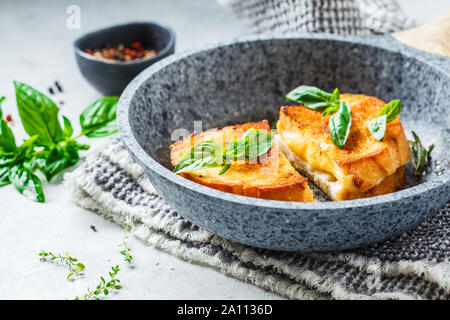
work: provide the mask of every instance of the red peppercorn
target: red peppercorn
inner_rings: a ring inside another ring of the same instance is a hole
[[[7,116],[6,114],[6,121],[8,122],[12,122],[12,117],[9,113]]]
[[[90,55],[93,55],[93,50],[91,49],[86,49],[86,51],[85,52]]]
[[[136,50],[130,50],[129,56],[130,55],[132,57],[136,57]]]
[[[131,45],[131,49],[132,48],[136,50],[138,50],[142,49],[142,45],[141,42],[137,41],[135,43],[134,41]]]

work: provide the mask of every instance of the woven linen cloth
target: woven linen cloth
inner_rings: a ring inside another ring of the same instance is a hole
[[[156,193],[141,167],[131,157],[118,137],[112,137],[101,146],[88,152],[86,159],[77,169],[65,175],[65,185],[69,188],[74,199],[81,207],[91,210],[122,225],[131,225],[131,232],[146,243],[188,261],[213,267],[234,278],[251,283],[290,299],[450,299],[450,203],[414,230],[386,242],[362,248],[336,253],[297,253],[265,250],[239,244],[212,234],[192,224],[169,207]]]
[[[393,0],[218,0],[223,4],[231,7],[234,13],[245,22],[256,33],[277,33],[322,32],[346,35],[363,35],[389,33],[409,28],[415,25],[415,22],[407,17],[397,2]]]

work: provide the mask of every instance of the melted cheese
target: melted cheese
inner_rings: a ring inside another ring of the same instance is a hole
[[[341,190],[336,190],[337,193],[341,193],[344,198],[346,193],[354,193],[358,192],[358,188],[354,185],[353,176],[345,175],[341,168],[329,158],[326,152],[327,146],[323,146],[323,151],[319,146],[312,136],[306,136],[298,131],[285,130],[282,122],[278,122],[277,127],[280,134],[285,144],[298,156],[309,164],[313,169],[325,172],[331,175],[335,180],[339,182]]]

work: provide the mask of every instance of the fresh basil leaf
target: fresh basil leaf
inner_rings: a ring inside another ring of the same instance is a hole
[[[310,86],[301,86],[296,88],[290,92],[286,96],[287,101],[294,101],[303,104],[309,108],[315,110],[324,110],[329,107],[336,107],[336,110],[339,106],[339,102],[340,96],[338,88],[331,94],[320,89],[316,87]]]
[[[65,137],[72,137],[73,133],[73,129],[70,120],[64,116],[63,117],[64,126],[63,135]]]
[[[41,93],[29,86],[20,82],[14,81],[16,93],[17,105],[20,117],[25,130],[30,136],[38,135],[37,144],[41,146],[50,146],[61,140],[63,136],[63,133],[58,118],[59,109],[53,101],[45,95]]]
[[[227,172],[231,165],[232,164],[228,163],[226,164],[225,164],[221,171],[220,170],[219,175],[222,175]]]
[[[332,96],[332,101],[339,104],[340,100],[340,92],[338,88],[336,88],[333,93]]]
[[[14,135],[11,129],[8,125],[6,121],[2,120],[0,120],[0,152],[14,152],[17,148]]]
[[[329,130],[331,137],[332,142],[339,148],[342,149],[344,148],[350,131],[352,119],[350,109],[347,103],[343,102],[340,106],[338,112],[332,115],[329,121]]]
[[[1,106],[1,104],[5,99],[5,97],[1,97],[0,100],[0,152],[14,152],[16,149],[15,137],[11,129],[5,120],[3,120],[3,114]]]
[[[0,96],[0,119],[3,119],[3,114],[1,106],[2,102],[6,100],[6,97],[2,96],[1,98]]]
[[[49,181],[56,175],[64,170],[67,166],[67,159],[64,154],[64,150],[58,147],[54,147],[51,151],[44,152],[37,156],[35,161],[39,169],[46,177],[47,181]]]
[[[224,156],[226,160],[234,160],[253,159],[267,152],[271,148],[273,141],[272,135],[265,131],[251,128],[241,138],[232,142],[228,144],[225,150]]]
[[[84,110],[80,117],[80,123],[82,130],[82,134],[88,137],[102,137],[110,135],[119,131],[116,124],[116,114],[117,104],[120,97],[113,96],[111,97],[104,97],[96,101],[90,106]]]
[[[77,150],[83,150],[89,146],[83,145],[78,145],[75,140],[71,139],[59,143],[53,148],[49,150],[45,150],[40,153],[35,157],[35,161],[37,166],[42,173],[46,176],[47,181],[49,181],[55,176],[64,170],[74,165],[78,162],[80,158]]]
[[[33,157],[34,149],[36,145],[35,144],[38,138],[38,136],[33,136],[28,139],[24,141],[22,145],[18,147],[16,152],[15,155],[15,163],[26,163],[30,161]]]
[[[10,184],[9,177],[9,167],[3,166],[5,167],[0,167],[0,187]]]
[[[9,180],[15,187],[19,192],[29,199],[34,201],[41,202],[45,202],[45,197],[43,192],[42,183],[39,178],[28,169],[19,163],[18,165],[15,165],[9,169]]]
[[[103,126],[99,127],[92,131],[86,134],[87,137],[92,138],[99,138],[108,136],[118,132],[118,127],[115,119]]]
[[[384,115],[372,120],[369,124],[368,126],[372,136],[379,141],[383,141],[385,134],[387,122],[387,115]]]
[[[326,108],[322,114],[322,117],[325,117],[332,113],[336,112],[339,108],[335,106],[330,107]]]
[[[379,114],[379,116],[386,115],[387,117],[387,123],[390,123],[395,120],[400,113],[402,109],[402,105],[401,100],[395,100],[391,101],[382,108]]]
[[[9,166],[16,162],[17,157],[16,154],[12,154],[10,153],[8,154],[4,154],[0,155],[0,167],[7,166]]]
[[[201,169],[218,167],[222,165],[223,161],[223,150],[222,145],[217,142],[211,141],[204,141],[192,147],[189,151],[184,154],[173,171],[175,173],[179,173],[187,171],[192,171]]]

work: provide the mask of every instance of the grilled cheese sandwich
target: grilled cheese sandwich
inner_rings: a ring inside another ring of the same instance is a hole
[[[307,202],[315,202],[312,192],[307,183],[307,179],[301,176],[291,165],[280,151],[275,141],[267,154],[255,163],[248,160],[235,160],[224,175],[219,175],[220,167],[183,172],[179,174],[185,178],[206,186],[223,191],[239,195],[272,200]],[[171,145],[171,163],[175,167],[184,154],[193,146],[204,141],[215,141],[225,145],[242,137],[247,130],[252,128],[266,131],[270,133],[270,127],[268,121],[264,121],[231,126],[220,129],[214,129],[190,136]]]
[[[352,122],[350,133],[345,148],[340,149],[332,143],[328,128],[328,124],[330,116],[322,117],[321,112],[310,109],[303,105],[299,106],[286,106],[281,108],[277,128],[281,139],[279,143],[282,151],[295,167],[310,178],[317,185],[333,200],[347,200],[374,196],[393,192],[404,184],[405,179],[403,166],[410,160],[411,152],[402,125],[398,117],[386,127],[385,139],[381,142],[376,140],[371,136],[367,124],[378,115],[385,103],[377,98],[360,95],[343,94],[340,101],[346,102],[351,108]]]

